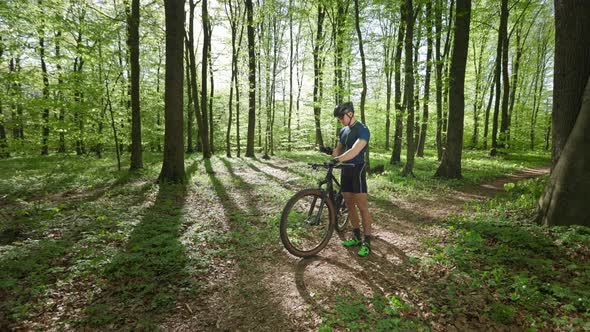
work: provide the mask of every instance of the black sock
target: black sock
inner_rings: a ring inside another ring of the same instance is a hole
[[[371,237],[373,236],[369,235],[365,235],[364,238],[364,242],[369,245],[370,245]]]
[[[359,239],[360,241],[361,237],[360,228],[353,228],[353,235],[354,239]]]

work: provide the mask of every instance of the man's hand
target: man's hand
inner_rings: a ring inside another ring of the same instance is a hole
[[[334,166],[339,162],[337,158],[334,158],[326,162],[326,165],[329,166]]]
[[[333,149],[329,147],[325,146],[320,146],[319,150],[324,153],[328,155],[332,155],[333,151]]]

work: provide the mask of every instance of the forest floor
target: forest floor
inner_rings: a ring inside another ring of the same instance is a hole
[[[370,209],[375,223],[371,255],[364,258],[338,244],[344,235],[335,233],[329,245],[315,258],[299,259],[286,252],[278,237],[278,225],[281,211],[288,198],[300,189],[314,186],[320,172],[312,172],[305,162],[318,160],[317,155],[287,154],[272,160],[214,157],[207,162],[199,158],[187,159],[188,185],[156,185],[153,180],[157,167],[142,173],[77,187],[89,174],[66,180],[69,174],[106,170],[105,164],[92,171],[86,164],[73,171],[70,165],[50,166],[55,183],[44,182],[42,189],[20,182],[16,174],[11,190],[0,192],[0,216],[7,217],[0,235],[0,298],[6,299],[0,307],[0,327],[19,330],[134,329],[188,331],[431,330],[435,331],[553,329],[588,328],[589,253],[587,244],[590,236],[563,241],[570,230],[554,232],[519,224],[513,228],[504,221],[489,221],[479,215],[499,207],[492,215],[510,219],[531,219],[522,209],[533,200],[518,192],[520,182],[541,189],[543,184],[525,182],[549,172],[544,159],[503,163],[475,160],[467,165],[465,181],[433,180],[431,165],[417,165],[417,178],[401,179],[395,168],[369,177]],[[543,256],[523,268],[520,260],[542,251]],[[548,294],[558,303],[538,304],[538,297]],[[548,290],[542,289],[549,277],[556,286]],[[527,201],[515,207],[510,204],[518,200]],[[527,248],[517,248],[519,242],[527,242]],[[536,246],[548,247],[546,254]],[[40,178],[48,179],[46,169]],[[471,222],[478,215],[483,221]]]

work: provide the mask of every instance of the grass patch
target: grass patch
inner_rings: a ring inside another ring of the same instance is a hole
[[[525,180],[508,187],[508,193],[485,203],[471,205],[472,213],[465,217],[456,217],[449,221],[446,226],[452,235],[450,242],[441,244],[424,243],[430,247],[430,259],[425,265],[440,264],[446,266],[450,274],[450,280],[469,281],[455,284],[466,291],[479,290],[486,297],[484,312],[489,319],[498,323],[509,325],[520,321],[523,327],[568,330],[583,330],[589,328],[590,310],[590,250],[590,228],[581,226],[545,228],[528,222],[535,211],[537,201],[547,180],[545,176],[537,179]],[[524,324],[518,317],[525,317]]]
[[[326,332],[335,330],[364,331],[431,331],[420,320],[410,314],[412,307],[400,298],[394,295],[384,296],[385,295],[375,293],[372,297],[367,297],[361,294],[350,293],[336,297],[336,301],[333,310],[325,315],[324,320],[318,331]]]

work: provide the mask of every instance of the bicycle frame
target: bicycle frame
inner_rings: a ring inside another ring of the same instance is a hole
[[[318,187],[323,193],[320,203],[320,207],[313,224],[318,224],[324,205],[326,198],[330,199],[334,207],[336,204],[336,200],[334,188],[334,182],[340,191],[341,185],[333,174],[334,165],[328,166],[325,164],[321,165],[313,164],[310,165],[315,169],[320,166],[325,167],[327,166],[328,170],[326,175],[324,179],[318,181]],[[311,217],[315,208],[317,197],[312,202],[311,207],[308,213],[308,218]],[[323,185],[327,185],[326,190],[321,189]],[[343,166],[350,166],[353,164],[340,164]]]

